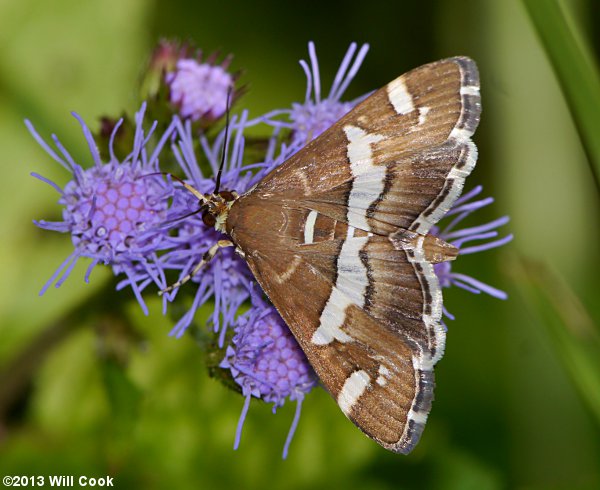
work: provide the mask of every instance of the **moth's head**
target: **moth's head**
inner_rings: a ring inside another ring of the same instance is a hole
[[[199,197],[199,203],[202,210],[202,219],[205,225],[209,227],[213,227],[218,231],[225,232],[225,226],[228,214],[232,204],[240,196],[234,191],[222,190],[215,194],[204,194]]]

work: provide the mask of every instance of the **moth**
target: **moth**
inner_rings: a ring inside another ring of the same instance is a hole
[[[442,293],[433,264],[454,259],[459,250],[429,233],[432,226],[450,209],[477,160],[477,149],[471,138],[479,122],[481,111],[479,77],[475,63],[467,57],[455,57],[420,66],[375,92],[330,128],[274,170],[248,192],[240,196],[231,191],[217,191],[205,195],[186,185],[200,201],[204,221],[229,237],[212,246],[191,274],[168,289],[178,287],[201,268],[221,247],[233,246],[245,259],[254,276],[293,333],[322,382],[346,416],[379,445],[394,452],[410,453],[422,434],[433,401],[434,366],[444,353],[445,330],[442,324]]]

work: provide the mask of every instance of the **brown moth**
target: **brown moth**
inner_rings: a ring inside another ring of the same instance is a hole
[[[205,264],[220,247],[233,246],[245,258],[256,279],[295,336],[324,385],[345,413],[361,430],[386,449],[408,454],[419,440],[432,404],[434,384],[433,367],[443,354],[446,333],[441,323],[442,292],[432,264],[456,258],[457,249],[427,232],[448,211],[461,192],[464,180],[476,164],[477,150],[471,138],[479,122],[481,108],[478,70],[473,60],[459,56],[425,65],[406,73],[367,98],[317,139],[313,140],[244,195],[227,191],[204,195],[186,185],[205,207],[204,221],[230,237],[215,244],[190,275],[169,288],[178,287]]]

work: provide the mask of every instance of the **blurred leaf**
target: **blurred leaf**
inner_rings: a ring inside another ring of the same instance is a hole
[[[492,490],[499,489],[504,487],[501,477],[492,469],[484,465],[483,462],[473,455],[455,449],[454,451],[447,451],[443,456],[438,459],[435,473],[434,488],[450,490]]]
[[[569,23],[557,0],[522,0],[531,20],[546,51],[560,83],[587,155],[597,188],[600,189],[600,78],[588,46],[579,40]]]
[[[585,404],[590,408],[598,423],[600,423],[600,334],[593,320],[572,290],[546,267],[540,263],[527,259],[516,261],[512,272],[523,296],[534,314],[546,328],[555,349]]]
[[[113,414],[113,421],[119,425],[113,428],[119,433],[128,432],[134,427],[134,423],[138,416],[139,408],[142,398],[142,392],[131,380],[121,365],[113,359],[106,359],[102,364],[102,372],[105,387]]]

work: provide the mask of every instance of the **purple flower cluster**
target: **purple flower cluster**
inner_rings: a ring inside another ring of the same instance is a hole
[[[252,396],[273,404],[273,411],[284,404],[285,398],[297,401],[296,413],[283,449],[283,458],[287,457],[288,449],[297,426],[304,397],[317,383],[317,379],[305,356],[290,331],[272,306],[264,304],[260,298],[256,298],[252,309],[239,319],[231,345],[227,347],[226,356],[220,366],[230,370],[235,381],[239,384],[246,399],[237,429],[234,448],[238,447],[244,420]]]
[[[92,164],[86,168],[75,162],[55,135],[51,136],[58,152],[49,146],[27,120],[27,125],[34,137],[50,156],[69,171],[73,178],[63,187],[33,173],[60,193],[59,204],[64,208],[61,222],[36,221],[41,228],[70,234],[75,249],[41,290],[42,295],[53,282],[60,287],[80,257],[89,257],[91,262],[84,280],[98,263],[108,264],[121,279],[117,288],[131,287],[143,310],[148,313],[142,293],[152,282],[161,290],[167,287],[167,276],[181,279],[189,275],[200,259],[222,236],[203,222],[196,199],[175,180],[162,174],[159,158],[177,164],[185,182],[202,193],[212,193],[215,188],[215,177],[223,157],[221,188],[243,193],[352,108],[358,101],[342,102],[341,97],[363,62],[369,46],[352,44],[343,59],[327,97],[322,97],[319,68],[314,45],[309,43],[310,63],[300,61],[307,78],[305,101],[249,121],[246,111],[232,118],[228,128],[211,137],[209,132],[195,133],[194,121],[215,121],[226,111],[227,92],[236,79],[226,71],[226,66],[184,57],[172,63],[164,78],[178,111],[164,126],[163,134],[156,134],[156,123],[144,131],[145,104],[135,116],[135,133],[131,152],[121,160],[116,157],[113,145],[122,121],[115,125],[109,140],[108,161],[103,162],[91,132],[76,114],[89,147]],[[229,371],[246,398],[235,440],[235,448],[239,444],[243,423],[252,397],[271,403],[274,411],[288,400],[296,400],[297,410],[283,450],[285,458],[299,418],[303,399],[318,382],[304,354],[280,316],[258,291],[248,266],[231,248],[220,250],[210,263],[190,279],[195,284],[191,305],[172,330],[173,335],[180,337],[192,322],[198,308],[210,301],[214,304],[211,320],[212,328],[225,355],[219,367]],[[435,227],[432,232],[453,244],[465,255],[501,246],[512,239],[512,234],[499,239],[497,228],[509,222],[507,217],[469,228],[457,229],[458,224],[473,213],[491,203],[491,198],[476,200],[482,189],[477,187],[457,200],[445,219],[446,225]],[[434,266],[442,287],[456,286],[475,293],[484,292],[504,300],[506,294],[473,278],[455,271],[454,264],[447,262]],[[247,161],[245,129],[263,122],[272,130],[260,159]],[[179,289],[163,295],[164,308],[178,297]]]
[[[175,70],[166,74],[166,82],[170,89],[170,98],[172,103],[180,107],[180,117],[194,121],[201,119],[210,121],[215,120],[224,115],[227,109],[226,104],[228,90],[233,87],[233,77],[222,66],[199,62],[195,59],[178,59]]]
[[[263,116],[262,120],[271,126],[291,129],[293,143],[303,145],[314,139],[340,119],[368,94],[354,101],[342,102],[340,99],[360,68],[369,48],[369,44],[363,44],[356,55],[357,43],[352,43],[347,51],[337,72],[334,81],[327,97],[322,97],[319,65],[314,43],[310,42],[308,46],[309,51],[310,65],[304,60],[300,60],[300,64],[306,75],[307,83],[305,98],[303,103],[293,103],[291,108],[275,110]],[[280,120],[279,116],[286,116],[288,120]]]
[[[513,238],[512,233],[500,238],[497,229],[509,222],[509,216],[504,216],[484,224],[460,229],[456,229],[457,225],[473,213],[493,203],[494,199],[490,197],[478,200],[474,200],[483,190],[482,186],[477,186],[457,199],[440,224],[429,231],[459,249],[459,255],[467,255],[499,247],[510,242]],[[486,293],[498,299],[507,299],[506,293],[465,274],[452,271],[453,263],[449,261],[440,263],[434,265],[435,272],[443,288],[455,286],[475,294]],[[453,320],[454,316],[444,307],[444,315]],[[467,246],[470,242],[479,242],[481,243]]]
[[[116,275],[122,274],[126,276],[125,283],[131,286],[143,310],[148,313],[141,291],[152,281],[163,287],[167,284],[162,269],[156,265],[157,253],[165,247],[165,233],[160,227],[169,217],[169,199],[173,194],[173,188],[155,173],[159,172],[158,156],[164,145],[171,128],[161,137],[150,155],[147,144],[154,132],[155,124],[147,133],[141,128],[146,106],[142,106],[136,117],[136,130],[131,153],[120,162],[113,151],[113,142],[123,120],[117,123],[111,135],[109,149],[110,161],[103,163],[90,130],[78,115],[74,115],[80,123],[89,148],[93,165],[86,169],[77,164],[55,135],[51,135],[58,152],[53,150],[41,137],[30,122],[25,121],[33,136],[49,155],[72,174],[73,179],[62,189],[55,183],[37,174],[32,175],[49,184],[60,194],[59,202],[63,207],[63,221],[53,222],[42,220],[34,222],[41,228],[70,234],[75,249],[61,265],[42,289],[40,294],[44,293],[53,282],[57,288],[66,280],[79,258],[87,257],[92,259],[85,277],[86,283],[93,268],[100,262],[111,265]]]

